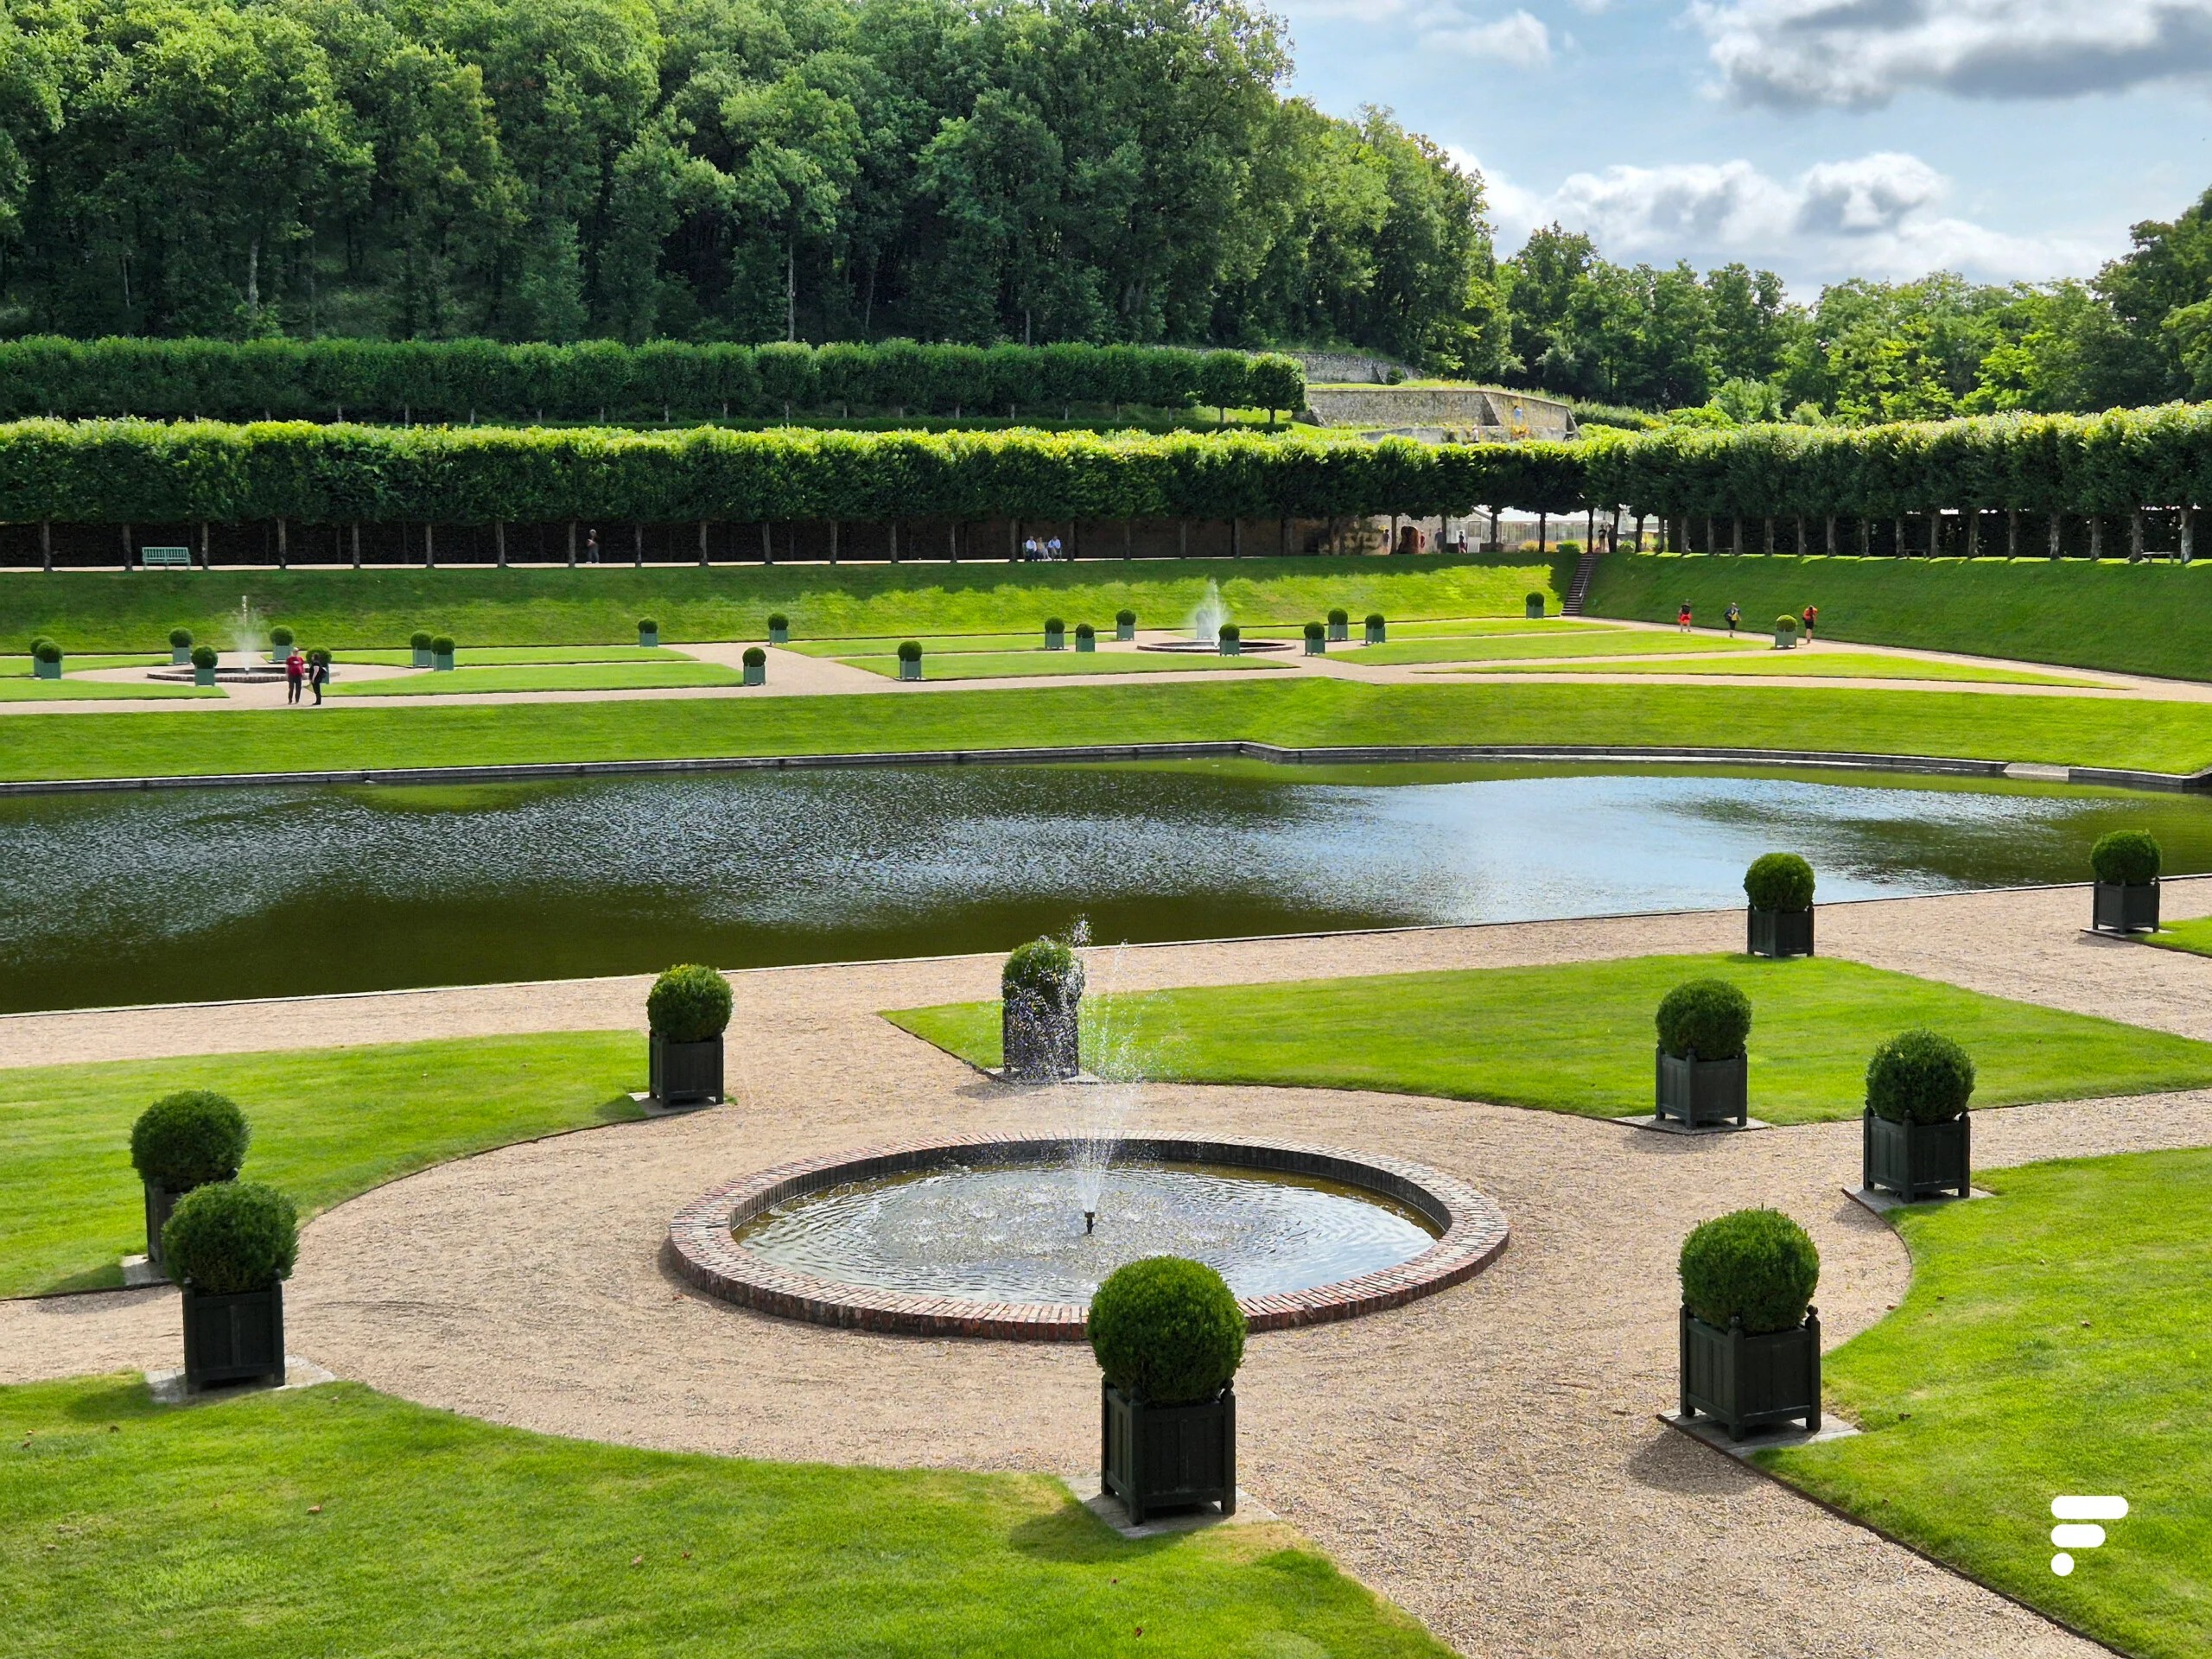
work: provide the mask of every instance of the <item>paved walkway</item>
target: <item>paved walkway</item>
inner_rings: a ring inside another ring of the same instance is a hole
[[[1254,1339],[1240,1384],[1244,1484],[1470,1656],[2075,1656],[2097,1650],[1655,1423],[1673,1396],[1673,1253],[1694,1222],[1739,1204],[1779,1204],[1814,1231],[1825,1263],[1819,1302],[1832,1342],[1875,1321],[1906,1287],[1908,1263],[1892,1233],[1840,1196],[1857,1171],[1857,1126],[1847,1122],[1685,1141],[1580,1118],[1436,1100],[1285,1089],[1154,1087],[1134,1128],[1282,1135],[1406,1154],[1459,1173],[1503,1204],[1515,1228],[1507,1255],[1471,1283],[1388,1315]],[[1082,1349],[878,1338],[760,1317],[691,1295],[659,1269],[655,1253],[671,1211],[704,1188],[755,1166],[892,1136],[1079,1124],[1083,1090],[1007,1090],[874,1017],[881,1007],[989,995],[995,961],[969,957],[737,974],[733,1103],[724,1109],[557,1138],[440,1166],[340,1206],[309,1226],[287,1307],[294,1351],[400,1395],[547,1432],[777,1458],[1077,1471],[1095,1454],[1096,1368]],[[1980,988],[2209,1035],[2212,961],[2080,939],[2087,893],[2074,888],[1826,906],[1821,925],[1828,953],[1948,976]],[[636,1027],[644,981],[613,979],[124,1014],[40,1014],[0,1021],[0,1064],[576,1026]],[[1738,912],[1707,913],[1128,950],[1099,968],[1100,989],[1722,948],[1740,938]],[[174,1294],[162,1290],[0,1304],[0,1378],[175,1363]],[[1976,1124],[1983,1164],[2212,1141],[2212,1092],[1992,1111]],[[2170,887],[2175,916],[2212,911],[2212,880]]]
[[[853,695],[908,696],[1041,686],[1127,684],[1135,677],[1125,672],[1071,673],[980,680],[927,679],[905,683],[837,661],[770,647],[766,683],[760,687],[710,686],[462,693],[402,700],[410,706]],[[1639,671],[1625,683],[1726,686],[1745,682],[1830,688],[1972,691],[2007,696],[2191,702],[2212,701],[2212,684],[1956,653],[1826,640],[1804,649],[1814,660],[1822,652],[2063,675],[2083,682],[2075,685],[2042,685],[1929,678],[1877,679],[1807,673],[1729,677],[1704,672]],[[1354,644],[1312,658],[1297,650],[1262,658],[1269,666],[1242,672],[1327,677],[1376,684],[1453,683],[1459,664],[1446,663],[1365,664]],[[223,709],[283,706],[285,689],[280,683],[227,686],[222,699],[92,699],[0,702],[0,715]],[[1608,661],[1649,665],[1675,659],[1676,654],[1638,652],[1618,657],[1529,658],[1526,666],[1547,665],[1551,671],[1521,674],[1501,669],[1484,673],[1483,682],[1623,684],[1624,677],[1604,672]],[[1718,650],[1726,631],[1702,628],[1681,639],[1681,660],[1705,665],[1746,654]],[[675,649],[691,658],[737,668],[748,641],[686,643]],[[1146,672],[1141,682],[1154,684],[1211,680],[1234,670]],[[1099,653],[1110,656],[1183,635],[1166,631],[1143,631],[1135,644],[1101,639]],[[343,664],[348,679],[390,677],[414,671]],[[1632,633],[1672,632],[1671,626],[1585,618]],[[84,674],[86,680],[136,680],[143,670],[104,670]]]

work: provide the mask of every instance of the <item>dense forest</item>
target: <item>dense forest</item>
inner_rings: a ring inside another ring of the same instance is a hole
[[[0,41],[0,326],[12,334],[483,335],[499,339],[918,340],[1255,344],[1281,340],[1346,340],[1432,363],[1462,359],[1469,289],[1489,264],[1479,183],[1379,111],[1347,123],[1281,94],[1288,48],[1272,17],[1227,0],[7,0]]]

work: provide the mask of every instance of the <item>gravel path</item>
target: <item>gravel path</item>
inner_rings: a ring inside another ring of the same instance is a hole
[[[2006,1602],[1835,1518],[1653,1421],[1673,1399],[1674,1250],[1695,1221],[1742,1204],[1777,1204],[1813,1230],[1825,1261],[1820,1308],[1833,1343],[1872,1323],[1905,1288],[1908,1264],[1892,1233],[1840,1196],[1857,1172],[1857,1126],[1836,1123],[1688,1141],[1578,1118],[1440,1101],[1316,1090],[1155,1087],[1132,1128],[1275,1135],[1404,1154],[1460,1174],[1503,1205],[1515,1229],[1507,1255],[1470,1284],[1387,1315],[1255,1338],[1240,1385],[1244,1484],[1466,1653],[1484,1656],[2062,1656],[2098,1651]],[[774,1320],[695,1297],[659,1270],[655,1252],[671,1212],[705,1187],[753,1167],[897,1135],[1057,1127],[1080,1121],[1082,1090],[1007,1091],[873,1016],[876,1007],[989,994],[993,962],[963,958],[737,975],[736,1099],[726,1109],[570,1135],[438,1167],[339,1207],[310,1226],[287,1306],[294,1351],[408,1398],[552,1433],[779,1458],[1074,1471],[1094,1455],[1096,1369],[1083,1349],[877,1338]],[[2037,1000],[2197,1032],[2212,962],[2078,941],[2087,893],[2076,889],[1830,906],[1821,918],[1824,949]],[[136,1052],[203,1052],[283,1039],[367,1041],[443,1032],[634,1025],[642,981],[601,981],[133,1014],[38,1015],[0,1023],[0,1064]],[[1738,915],[1713,913],[1128,950],[1109,971],[1126,987],[1718,948],[1740,937]],[[0,1378],[174,1363],[175,1308],[166,1290],[0,1304]],[[1992,1111],[1976,1123],[1983,1164],[2212,1142],[2212,1092]],[[2212,909],[2212,882],[2173,884],[2172,914]]]

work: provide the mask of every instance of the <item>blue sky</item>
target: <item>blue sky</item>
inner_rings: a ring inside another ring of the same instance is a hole
[[[2130,224],[2174,216],[2212,183],[2212,0],[1274,0],[1296,43],[1295,88],[1334,114],[1380,103],[1484,174],[1503,253],[1517,248],[1530,226],[1554,219],[1593,234],[1608,257],[1711,265],[1735,258],[1781,271],[1800,299],[1847,275],[1902,279],[1942,267],[1992,281],[2088,275],[2126,248]]]

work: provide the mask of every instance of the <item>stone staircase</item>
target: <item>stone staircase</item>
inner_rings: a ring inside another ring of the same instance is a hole
[[[1580,556],[1562,607],[1562,614],[1572,617],[1582,615],[1587,594],[1600,553],[1595,547],[1585,549]]]

